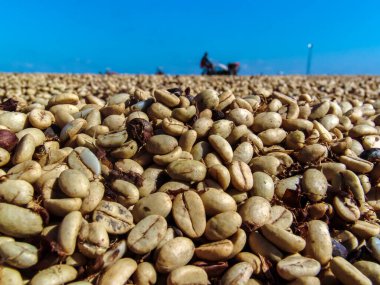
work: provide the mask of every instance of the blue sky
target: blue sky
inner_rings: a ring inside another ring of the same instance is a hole
[[[161,66],[168,74],[200,74],[199,61],[204,51],[208,51],[211,57],[221,62],[240,61],[242,74],[279,74],[304,74],[306,66],[307,42],[314,43],[311,73],[316,74],[380,74],[380,0],[358,1],[349,0],[343,1],[324,0],[306,1],[252,0],[232,1],[224,0],[214,1],[198,0],[188,1],[160,0],[118,1],[82,0],[51,1],[14,0],[0,2],[0,72],[89,72],[96,73],[107,68],[124,73],[154,73],[157,66]]]

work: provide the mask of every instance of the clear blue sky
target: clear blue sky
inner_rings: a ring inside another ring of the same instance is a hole
[[[247,0],[239,1],[221,0],[215,1],[199,0],[185,1],[145,0],[131,1],[71,0],[59,1],[5,0],[0,2],[0,71],[13,72],[89,72],[96,73],[107,68],[124,73],[154,73],[157,66],[161,66],[168,74],[199,74],[199,60],[206,49],[212,58],[224,63],[231,61],[241,61],[241,74],[276,74],[280,72],[288,74],[305,72],[307,50],[306,46],[309,41],[314,44],[312,74],[380,74],[380,0],[359,1],[309,0],[284,1],[276,0]]]

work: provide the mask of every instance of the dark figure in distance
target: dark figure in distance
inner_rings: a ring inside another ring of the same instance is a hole
[[[156,73],[154,74],[159,75],[164,75],[165,74],[163,70],[159,67],[156,69]]]
[[[218,63],[214,63],[208,58],[208,54],[206,51],[202,58],[200,64],[201,69],[202,67],[202,75],[237,75],[238,71],[239,71],[240,63],[236,62],[237,63],[228,63],[227,66],[223,64]]]

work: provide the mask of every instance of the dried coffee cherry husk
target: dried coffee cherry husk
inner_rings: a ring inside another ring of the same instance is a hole
[[[8,152],[12,151],[19,141],[16,135],[12,132],[8,130],[3,129],[1,130],[0,131],[0,147],[8,151]]]
[[[332,239],[333,253],[332,252],[333,257],[338,256],[342,257],[346,259],[348,255],[348,251],[344,245],[343,245],[338,241],[334,239]]]
[[[171,93],[176,95],[177,96],[181,96],[182,94],[182,89],[178,87],[176,88],[171,88],[166,90]]]
[[[380,161],[380,148],[372,148],[364,151],[360,154],[360,158],[364,159],[371,162],[376,162]]]
[[[190,91],[191,91],[189,87],[188,86],[185,90],[185,97],[188,99],[191,104],[194,104],[194,100],[195,100],[194,96],[190,95]]]
[[[57,125],[54,124],[52,125],[44,131],[45,136],[47,141],[58,141],[59,143],[59,134],[61,130],[60,129]]]
[[[0,104],[0,108],[1,110],[10,111],[16,111],[17,107],[18,101],[15,100],[11,98],[7,100]]]
[[[213,262],[211,261],[197,261],[192,264],[205,270],[209,278],[213,278],[220,277],[228,267],[228,262],[226,261]]]
[[[216,110],[212,110],[212,119],[215,121],[220,120],[225,118],[225,116],[223,112],[221,111]]]
[[[133,139],[141,144],[145,144],[148,139],[152,136],[153,136],[153,128],[150,122],[140,118],[136,118],[127,123],[127,131],[129,136]]]
[[[116,169],[112,169],[109,174],[109,178],[111,181],[118,180],[123,180],[131,183],[137,186],[137,187],[141,187],[143,183],[143,179],[141,175],[138,173],[132,171],[124,172]]]

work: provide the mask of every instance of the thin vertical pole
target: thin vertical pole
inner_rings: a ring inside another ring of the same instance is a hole
[[[313,46],[310,42],[307,46],[308,50],[307,64],[306,73],[308,76],[310,73],[311,68],[312,52]]]

